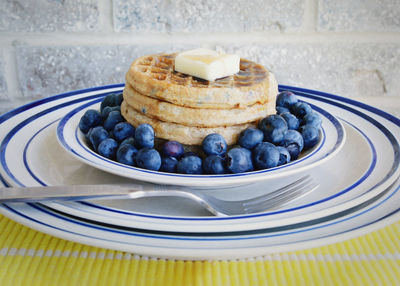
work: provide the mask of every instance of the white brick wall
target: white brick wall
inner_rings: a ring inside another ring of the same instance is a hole
[[[400,0],[334,0],[255,0],[251,1],[235,0],[175,0],[138,0],[134,1],[112,0],[9,0],[0,2],[0,114],[16,106],[34,99],[72,90],[99,85],[123,82],[125,72],[133,59],[141,55],[154,52],[179,50],[200,46],[206,46],[233,52],[262,63],[275,73],[280,83],[320,90],[379,103],[390,112],[400,115]]]

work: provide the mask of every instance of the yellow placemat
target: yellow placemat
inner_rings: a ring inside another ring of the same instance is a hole
[[[324,285],[400,285],[400,221],[379,230],[347,241],[307,250],[273,254],[253,259],[224,261],[191,261],[156,259],[138,256],[134,254],[92,247],[64,240],[33,230],[0,215],[0,286],[13,285],[58,285],[169,285],[173,286],[184,285]]]

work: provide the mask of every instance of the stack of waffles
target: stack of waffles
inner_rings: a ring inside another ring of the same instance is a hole
[[[207,81],[174,71],[175,54],[155,54],[135,59],[126,75],[126,83],[123,93],[124,100],[121,106],[121,113],[127,121],[136,127],[143,123],[151,124],[157,137],[168,140],[174,140],[187,145],[200,145],[205,136],[212,133],[218,133],[223,136],[229,145],[235,144],[241,131],[251,126],[255,126],[259,120],[275,112],[275,102],[278,91],[277,83],[273,74],[257,63],[244,59],[240,60],[240,70],[237,74],[213,81]]]

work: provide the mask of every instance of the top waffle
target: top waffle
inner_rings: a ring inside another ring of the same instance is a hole
[[[195,108],[211,108],[222,109],[243,108],[256,103],[265,103],[272,100],[268,97],[275,97],[277,93],[277,83],[272,73],[266,70],[263,66],[248,60],[241,59],[239,73],[234,75],[213,81],[207,81],[174,71],[175,54],[157,54],[155,55],[143,56],[134,61],[126,75],[126,81],[130,83],[137,91],[148,96],[160,99],[177,105]]]

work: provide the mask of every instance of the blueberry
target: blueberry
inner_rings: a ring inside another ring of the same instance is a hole
[[[287,149],[290,154],[292,160],[295,160],[303,149],[304,147],[304,141],[302,136],[298,131],[294,130],[288,130],[285,134],[281,145]]]
[[[119,111],[120,113],[120,106],[106,106],[101,112],[101,116],[103,120],[106,120],[110,112],[115,111]]]
[[[127,144],[134,146],[135,145],[134,142],[135,142],[133,137],[129,137],[125,139],[120,143],[120,146]]]
[[[123,100],[123,94],[121,93],[119,93],[115,95],[114,98],[114,102],[115,106],[120,106]]]
[[[169,156],[164,156],[163,155],[162,160],[160,171],[172,173],[176,173],[178,161],[175,157]]]
[[[113,130],[113,137],[119,142],[121,142],[127,138],[130,137],[134,136],[135,132],[135,129],[130,123],[126,122],[121,122],[117,124],[116,124]]]
[[[262,142],[255,147],[252,152],[253,154],[253,158],[255,167],[260,170],[275,167],[278,165],[279,160],[280,156],[280,152],[274,144],[267,142]]]
[[[312,110],[311,106],[307,103],[303,102],[298,102],[296,103],[290,107],[290,110],[292,114],[299,118],[302,118],[307,114],[313,111]]]
[[[109,133],[101,126],[95,126],[90,132],[89,136],[89,140],[90,144],[95,151],[97,151],[97,149],[100,143],[104,140],[108,138],[109,138]]]
[[[276,106],[289,108],[291,106],[297,103],[298,101],[298,100],[295,94],[289,91],[283,91],[277,95],[276,104]]]
[[[115,140],[111,138],[108,138],[104,140],[99,144],[97,151],[100,155],[112,160],[115,158],[117,149],[118,149],[118,144]]]
[[[119,123],[124,121],[124,120],[120,112],[118,111],[111,111],[105,120],[103,124],[104,128],[109,131],[113,130],[115,126]]]
[[[90,138],[90,134],[93,129],[94,128],[90,128],[89,131],[85,134],[85,138],[86,142],[90,145],[88,146],[91,146]]]
[[[264,138],[264,136],[263,132],[259,129],[251,127],[249,127],[241,132],[239,136],[238,142],[240,146],[248,149],[252,149],[258,144],[262,142]]]
[[[80,119],[79,126],[79,127],[82,132],[86,134],[91,128],[101,125],[102,121],[101,115],[100,114],[97,110],[89,109],[89,111],[88,109]]]
[[[303,118],[301,122],[302,125],[311,125],[317,128],[317,129],[321,127],[322,121],[322,120],[319,114],[315,112],[311,112],[307,114],[303,117]]]
[[[154,146],[154,140],[155,134],[153,129],[151,125],[145,123],[138,126],[135,131],[135,144],[140,148],[153,148]]]
[[[187,174],[202,174],[203,171],[202,166],[202,161],[200,157],[196,156],[185,156],[187,157],[182,157],[179,161],[177,165],[177,171],[178,173]]]
[[[252,160],[251,151],[245,148],[239,147],[235,147],[228,151],[227,155],[226,156],[226,164],[229,171],[233,173],[240,173],[244,172],[251,171],[254,169]]]
[[[111,93],[106,96],[101,103],[100,109],[102,112],[104,108],[108,106],[112,107],[121,105],[123,97],[122,98],[122,93],[117,94],[113,93]]]
[[[201,158],[199,154],[195,152],[191,151],[187,151],[189,152],[185,152],[181,157],[182,158],[190,156],[195,156]]]
[[[285,120],[288,126],[288,129],[292,129],[297,130],[299,128],[300,122],[296,116],[288,112],[284,112],[286,113],[282,113],[281,115]]]
[[[161,157],[158,151],[153,148],[146,148],[146,147],[139,150],[136,155],[136,162],[138,167],[151,170],[155,170],[156,171],[160,169],[161,165]]]
[[[304,149],[308,149],[313,147],[314,146],[318,143],[320,134],[319,133],[319,129],[312,125],[305,125],[301,127],[300,131],[304,141]]]
[[[227,148],[227,144],[225,140],[222,135],[215,133],[213,133],[208,135],[204,138],[202,142],[202,146],[203,150],[206,155],[224,155],[226,152]]]
[[[184,148],[182,144],[176,141],[167,141],[163,146],[162,151],[165,156],[171,156],[176,158],[180,158],[183,154],[184,152]]]
[[[210,174],[222,174],[226,173],[225,160],[221,157],[217,155],[211,155],[207,157],[206,157],[204,161],[203,162],[203,168],[205,173]]]
[[[135,161],[136,155],[138,152],[138,151],[133,145],[129,144],[125,144],[123,145],[121,144],[118,149],[116,153],[116,158],[117,162],[128,165],[133,166],[135,165]]]
[[[102,112],[105,107],[109,106],[112,107],[110,106],[115,106],[114,101],[114,94],[112,93],[104,97],[104,99],[102,100],[100,108],[101,112]]]
[[[288,129],[287,123],[283,117],[279,115],[269,115],[261,120],[259,123],[259,128],[264,134],[264,141],[279,145],[283,139],[285,133]]]
[[[279,162],[278,161],[278,166],[286,164],[290,162],[291,158],[290,154],[286,148],[281,146],[277,146],[277,148],[280,153]]]
[[[276,106],[277,115],[278,113],[279,115],[286,112],[290,112],[289,108],[278,106]]]

